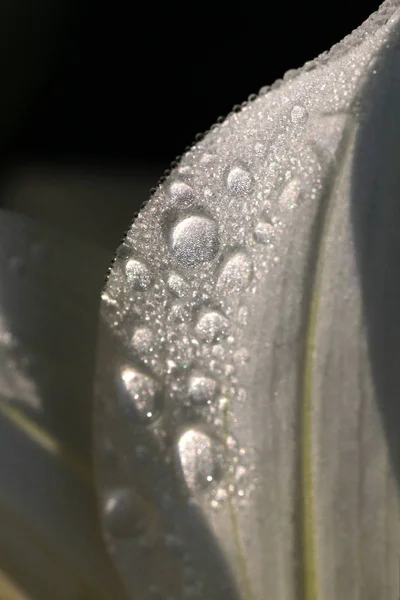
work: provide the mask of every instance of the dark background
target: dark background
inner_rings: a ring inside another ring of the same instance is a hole
[[[19,212],[85,238],[113,251],[132,218],[171,161],[193,142],[195,135],[208,129],[214,122],[263,86],[271,84],[289,69],[298,68],[342,39],[379,7],[380,0],[363,0],[362,4],[343,0],[316,3],[308,1],[278,2],[249,0],[240,3],[168,2],[137,2],[130,0],[2,0],[0,7],[0,206]]]
[[[296,68],[330,47],[357,26],[380,5],[380,0],[365,0],[355,3],[348,0],[287,2],[254,1],[206,4],[202,2],[135,2],[131,0],[51,0],[37,2],[27,11],[28,0],[3,0],[5,13],[9,2],[17,16],[9,27],[9,46],[1,60],[6,62],[7,70],[20,69],[25,79],[32,78],[32,84],[19,100],[20,109],[11,134],[3,146],[7,156],[56,162],[125,163],[161,163],[165,166],[192,141],[196,133],[206,130],[221,115],[227,114],[233,106],[284,74],[287,69]],[[13,48],[13,38],[19,41]]]

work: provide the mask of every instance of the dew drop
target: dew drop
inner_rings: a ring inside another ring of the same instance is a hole
[[[174,226],[171,232],[170,243],[172,253],[176,260],[183,266],[187,267],[196,266],[213,259],[219,251],[219,239],[217,225],[213,220],[204,216],[194,215],[185,218]]]
[[[183,323],[189,320],[190,316],[190,312],[187,307],[181,304],[177,303],[172,306],[170,312],[167,319],[175,323]]]
[[[232,294],[241,292],[247,288],[251,279],[253,269],[252,262],[248,256],[243,252],[238,252],[231,257],[225,264],[223,267],[217,282],[217,289],[225,294]]]
[[[192,376],[189,381],[188,394],[190,399],[193,403],[201,405],[206,404],[210,404],[215,398],[218,390],[218,386],[215,380],[207,377],[199,376]]]
[[[194,491],[203,491],[210,487],[214,482],[219,482],[223,476],[224,456],[224,447],[222,443],[206,434],[196,429],[188,429],[180,438],[178,444],[178,451],[179,459],[183,474],[188,487]]]
[[[229,191],[231,195],[236,196],[240,196],[249,193],[252,187],[253,181],[252,177],[248,171],[241,167],[236,166],[231,169],[227,177],[227,186]]]
[[[184,182],[180,181],[176,181],[171,184],[169,191],[170,197],[174,203],[179,203],[183,205],[187,205],[194,197],[194,192],[192,188]]]
[[[189,290],[189,286],[185,280],[176,273],[171,273],[168,279],[167,285],[170,292],[178,297],[183,297],[187,294]]]
[[[242,366],[249,362],[250,356],[249,351],[245,348],[240,348],[234,353],[233,358],[234,361],[237,366]]]
[[[122,409],[127,417],[134,417],[138,414],[140,418],[146,421],[150,421],[157,416],[158,402],[158,390],[155,381],[150,377],[130,367],[121,368],[117,389],[119,393],[118,397],[120,401]]]
[[[212,343],[218,341],[223,337],[227,336],[229,324],[228,320],[216,311],[210,311],[201,316],[196,326],[196,332],[200,339],[208,343]]]
[[[104,514],[106,527],[112,536],[124,538],[129,537],[137,534],[145,529],[146,525],[146,517],[145,502],[137,493],[132,490],[124,488],[120,488],[113,491],[106,496],[104,503]]]
[[[135,259],[131,259],[127,261],[125,269],[128,281],[131,286],[136,290],[143,290],[147,289],[150,285],[152,280],[149,270],[146,265],[139,261]]]
[[[291,113],[291,117],[292,123],[296,125],[300,125],[305,124],[308,118],[308,114],[306,110],[303,106],[297,105],[295,105],[292,110]]]
[[[254,151],[257,157],[262,157],[266,151],[266,145],[260,142],[257,142],[254,146]]]
[[[153,349],[154,341],[154,336],[152,331],[149,328],[143,327],[135,330],[135,331],[132,337],[132,344],[135,350],[140,354],[146,354]]]
[[[287,183],[282,192],[279,199],[279,205],[281,209],[286,210],[294,209],[297,205],[301,191],[301,185],[298,179],[293,179]]]
[[[274,230],[273,225],[267,222],[261,221],[256,225],[254,232],[254,238],[257,243],[263,244],[267,244],[271,243],[272,238]]]
[[[228,493],[226,489],[222,487],[217,490],[213,499],[211,503],[212,508],[216,509],[221,507],[226,501],[228,497]]]
[[[201,158],[200,160],[200,164],[206,166],[207,166],[214,162],[215,160],[215,155],[208,153],[204,153]]]
[[[238,323],[243,326],[246,326],[248,323],[249,314],[249,310],[247,306],[245,305],[244,305],[239,308],[238,315]]]

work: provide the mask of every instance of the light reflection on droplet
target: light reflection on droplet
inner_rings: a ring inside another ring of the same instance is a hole
[[[170,241],[171,251],[174,257],[182,266],[189,267],[198,265],[211,260],[215,257],[219,249],[219,242],[218,229],[214,220],[204,216],[194,215],[185,218],[174,226],[171,232]]]
[[[220,481],[223,475],[224,455],[224,445],[208,435],[196,429],[190,429],[181,436],[178,443],[178,449],[179,459],[183,474],[188,487],[195,491],[207,490],[214,482]]]

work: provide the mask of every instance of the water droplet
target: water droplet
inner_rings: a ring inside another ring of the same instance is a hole
[[[149,270],[146,265],[139,261],[135,259],[131,259],[127,261],[125,269],[128,281],[131,286],[136,290],[143,290],[147,289],[150,285],[152,280]]]
[[[106,526],[111,535],[118,537],[130,537],[137,534],[145,529],[146,525],[146,517],[145,502],[137,493],[132,490],[124,488],[120,488],[108,494],[104,502],[104,513]]]
[[[171,233],[171,237],[170,241],[172,253],[177,261],[182,265],[186,267],[195,266],[213,259],[219,251],[219,239],[217,225],[213,220],[204,216],[194,215],[185,218],[174,226]]]
[[[261,221],[256,226],[254,233],[254,238],[257,243],[263,244],[267,244],[271,243],[271,240],[273,235],[274,229],[273,225],[267,222]]]
[[[257,142],[254,146],[254,151],[256,155],[256,156],[261,157],[263,156],[267,149],[266,145],[260,142]]]
[[[292,123],[296,125],[300,125],[304,124],[307,120],[308,116],[308,114],[306,110],[303,106],[297,105],[295,105],[292,110],[291,113],[291,117]]]
[[[159,396],[157,387],[155,381],[150,377],[130,367],[125,367],[121,369],[118,383],[119,399],[121,403],[121,407],[129,418],[129,416],[135,417],[138,413],[141,418],[145,420],[149,420],[154,419],[157,414]]]
[[[184,182],[180,181],[176,181],[171,184],[169,191],[170,198],[175,202],[183,205],[187,205],[194,197],[194,192],[192,188]]]
[[[252,177],[248,171],[241,167],[236,166],[231,169],[228,175],[227,180],[227,186],[230,193],[234,196],[240,196],[249,193],[252,187],[253,181]]]
[[[282,192],[279,199],[279,205],[281,209],[286,210],[294,209],[297,205],[301,191],[301,185],[298,179],[293,179],[287,183]]]
[[[227,490],[221,487],[217,490],[213,499],[211,503],[212,507],[212,508],[216,509],[221,507],[226,501],[228,497],[228,493]]]
[[[207,377],[199,376],[194,376],[190,378],[188,391],[189,399],[196,404],[210,404],[214,400],[218,390],[218,386],[215,380]]]
[[[208,343],[213,343],[226,336],[228,332],[229,323],[228,320],[216,311],[210,311],[201,316],[196,326],[196,332],[200,339]]]
[[[238,323],[243,326],[246,326],[248,323],[249,314],[249,310],[247,306],[245,305],[244,305],[239,308],[238,315]]]
[[[321,157],[326,157],[326,159],[330,160],[334,157],[343,138],[343,133],[345,129],[348,116],[345,114],[338,114],[316,118],[310,125],[310,139],[311,145],[316,147],[319,159]]]
[[[222,443],[206,434],[196,429],[190,429],[181,436],[178,443],[178,451],[180,463],[186,483],[192,490],[197,491],[205,490],[212,484],[221,480],[223,472],[224,460],[224,447]]]
[[[189,290],[189,286],[185,280],[182,277],[175,273],[173,273],[169,276],[167,284],[169,291],[173,294],[178,297],[183,297],[187,294]]]
[[[249,361],[250,357],[249,351],[245,348],[240,348],[234,353],[233,357],[234,361],[237,366],[242,366],[246,364]]]
[[[172,306],[169,314],[168,319],[176,323],[183,323],[190,319],[190,312],[188,308],[182,304],[177,303]]]
[[[253,269],[251,259],[243,252],[238,252],[232,256],[225,264],[223,267],[217,282],[217,288],[225,294],[232,294],[241,292],[248,287],[251,279]]]
[[[134,348],[138,353],[142,354],[146,354],[151,351],[152,351],[154,343],[154,336],[152,331],[149,328],[143,327],[135,330],[135,331],[132,337],[132,344]]]
[[[206,166],[214,162],[216,158],[215,155],[208,153],[204,153],[201,158],[199,163],[205,166]]]

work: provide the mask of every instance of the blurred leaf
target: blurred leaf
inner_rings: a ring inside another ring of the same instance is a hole
[[[124,597],[121,587],[106,554],[98,526],[97,505],[92,487],[91,466],[91,396],[93,372],[93,359],[99,297],[109,258],[107,253],[24,218],[2,211],[0,215],[0,470],[0,568],[12,578],[28,597],[40,600],[95,600]]]

